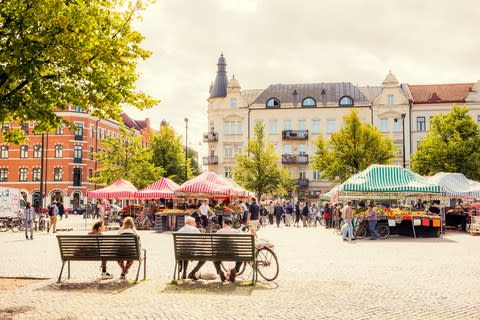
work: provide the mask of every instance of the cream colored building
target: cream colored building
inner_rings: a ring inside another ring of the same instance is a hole
[[[235,76],[228,80],[226,70],[226,61],[222,54],[219,59],[216,79],[211,86],[208,101],[208,132],[204,133],[204,141],[208,142],[209,154],[202,161],[210,170],[229,177],[235,162],[235,154],[243,151],[249,138],[253,137],[253,129],[257,121],[264,121],[267,140],[273,144],[281,160],[279,164],[287,168],[294,178],[298,178],[298,197],[315,197],[320,193],[327,192],[332,186],[331,182],[319,179],[319,173],[310,167],[311,160],[315,153],[315,141],[320,134],[328,137],[343,127],[343,116],[355,108],[363,122],[372,124],[385,134],[391,137],[399,149],[394,163],[408,167],[410,157],[415,151],[418,144],[428,131],[430,119],[435,114],[449,112],[453,104],[468,104],[475,119],[480,121],[480,82],[475,83],[429,85],[414,85],[400,84],[396,77],[390,72],[380,86],[356,86],[349,82],[331,83],[291,84],[275,84],[259,90],[242,90]]]

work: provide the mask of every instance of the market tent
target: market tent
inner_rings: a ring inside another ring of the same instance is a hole
[[[170,199],[175,198],[175,193],[173,192],[181,186],[171,180],[167,178],[162,177],[161,179],[140,190],[135,193],[135,198],[142,199],[157,199],[161,198]]]
[[[433,176],[428,178],[428,181],[435,183],[441,186],[443,191],[447,197],[469,198],[480,199],[480,183],[469,179],[465,177],[462,173],[451,173],[439,172]]]
[[[397,165],[372,165],[361,172],[356,174],[339,186],[340,195],[364,195],[369,194],[398,195],[435,194],[440,194],[441,189],[438,184],[429,181],[425,178],[402,167]]]
[[[175,196],[190,197],[227,197],[235,195],[235,192],[232,186],[225,181],[222,177],[213,172],[207,171],[192,179],[182,184],[175,192]]]
[[[230,179],[220,176],[218,176],[222,179],[228,184],[232,186],[234,192],[234,196],[241,198],[255,197],[254,196],[256,195],[252,192],[247,190],[239,185],[234,181]]]
[[[137,190],[137,189],[132,183],[128,181],[123,179],[119,179],[111,185],[104,188],[92,191],[87,192],[87,198],[104,199],[133,199]]]

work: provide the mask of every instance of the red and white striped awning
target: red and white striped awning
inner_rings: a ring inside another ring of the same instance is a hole
[[[175,192],[176,196],[195,197],[213,197],[211,196],[227,197],[235,194],[232,186],[224,181],[220,176],[213,172],[205,172],[200,175],[182,184]]]
[[[139,199],[158,199],[162,198],[169,199],[175,198],[175,194],[174,191],[181,187],[177,183],[167,178],[161,178],[161,179],[140,190],[135,193],[135,197]]]
[[[104,188],[92,191],[87,192],[87,198],[104,199],[133,199],[135,196],[135,192],[137,192],[137,188],[130,182],[123,179],[119,179],[111,185]]]

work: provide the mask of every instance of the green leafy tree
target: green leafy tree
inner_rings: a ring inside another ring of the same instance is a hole
[[[202,171],[198,162],[198,152],[195,150],[189,147],[188,148],[188,158],[190,162],[191,170],[191,174],[193,177],[197,176],[202,173]]]
[[[185,152],[180,138],[170,126],[164,125],[157,134],[154,135],[152,140],[151,147],[153,154],[153,162],[155,166],[164,168],[165,172],[165,176],[178,183],[182,183],[192,176],[192,171],[190,157],[187,161],[187,178],[185,175]]]
[[[320,171],[322,177],[326,178],[332,181],[343,182],[351,176],[365,169],[372,164],[385,164],[390,162],[395,156],[396,148],[391,138],[384,136],[374,126],[362,123],[356,110],[352,110],[351,113],[344,117],[344,126],[339,132],[332,134],[331,138],[328,142],[320,135],[316,142],[316,153],[312,163],[313,168]]]
[[[451,111],[445,115],[440,114],[432,118],[430,131],[420,144],[411,161],[413,170],[422,175],[433,175],[438,172],[455,172],[462,173],[469,178],[476,180],[480,179],[480,129],[478,125],[469,114],[469,108],[466,106],[458,106],[454,105]]]
[[[60,126],[64,121],[55,114],[55,110],[64,110],[70,106],[77,106],[95,116],[117,119],[122,110],[120,105],[127,104],[140,108],[153,106],[159,102],[134,88],[138,77],[136,70],[138,61],[150,57],[150,52],[141,48],[142,35],[132,29],[132,22],[137,19],[149,0],[77,0],[73,1],[57,0],[2,0],[0,7],[0,122],[20,122],[32,120],[36,122],[36,132],[47,132]],[[6,139],[20,140],[17,134],[10,134]]]
[[[151,148],[143,148],[141,137],[123,126],[120,126],[120,135],[117,137],[110,137],[102,141],[103,149],[95,154],[95,158],[98,162],[100,167],[96,172],[96,177],[89,179],[93,182],[108,185],[121,178],[125,179],[133,183],[136,187],[140,189],[159,179],[164,172],[163,168],[154,165],[152,159],[153,154]]]
[[[261,122],[257,122],[254,129],[255,137],[249,140],[246,149],[247,154],[236,154],[237,161],[233,169],[233,177],[236,182],[248,190],[254,191],[258,199],[261,199],[263,195],[267,194],[278,195],[283,195],[295,188],[294,179],[292,179],[288,170],[278,165],[279,156],[275,152],[273,145],[265,143],[264,124]]]

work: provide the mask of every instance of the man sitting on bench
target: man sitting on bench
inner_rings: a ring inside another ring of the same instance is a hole
[[[178,230],[178,233],[200,233],[200,232],[196,226],[196,223],[195,218],[191,217],[186,217],[184,227]],[[192,270],[188,275],[188,279],[196,280],[200,279],[196,276],[196,274],[205,263],[207,261],[198,261],[197,265]],[[187,273],[186,275],[188,264],[188,260],[184,260],[179,263],[179,267],[181,272],[183,272],[182,275],[182,279],[186,279],[187,277]]]
[[[228,279],[229,281],[234,282],[235,280],[236,273],[239,271],[241,266],[243,262],[239,261],[236,262],[235,267],[227,272],[227,276],[224,275],[222,270],[221,269],[221,261],[215,261],[214,264],[217,272],[220,276],[222,282]],[[228,218],[224,218],[223,221],[223,228],[216,232],[218,234],[236,234],[241,233],[241,231],[237,229],[235,229],[231,227],[232,223],[232,220]]]

